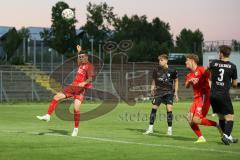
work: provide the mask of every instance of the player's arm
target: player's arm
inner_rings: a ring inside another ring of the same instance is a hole
[[[78,45],[76,46],[77,52],[77,56],[79,56],[79,54],[80,54],[82,49],[80,45]],[[78,65],[80,65],[80,61],[79,57],[77,57],[77,61]]]
[[[238,83],[237,79],[233,80],[232,81],[232,85],[235,89],[236,87],[237,89]]]
[[[211,89],[212,81],[212,71],[211,73],[213,66],[213,64],[212,61],[206,69],[207,74],[208,72],[208,82]]]
[[[192,80],[191,82],[191,79],[186,78],[185,83],[185,88],[189,88],[191,84]]]
[[[209,75],[208,82],[211,89],[212,81],[212,74],[213,73],[209,72]]]
[[[151,94],[154,96],[156,93],[156,81],[155,81],[157,78],[157,71],[155,69],[153,70],[152,79],[151,90]]]
[[[156,92],[156,85],[155,80],[152,80],[151,89],[151,94],[154,96]]]
[[[80,87],[83,87],[88,84],[92,82],[93,80],[92,76],[91,78],[90,76],[86,81],[82,82]]]
[[[90,76],[88,79],[83,82],[79,83],[78,85],[79,87],[83,87],[88,84],[92,82],[93,80],[92,76],[91,78]]]
[[[232,78],[232,85],[235,89],[238,85],[237,78],[238,80],[237,76],[238,78],[237,74],[237,70],[235,66],[234,68]]]
[[[174,90],[174,92],[175,90],[174,95],[177,102],[179,98],[178,97],[179,81],[177,77],[174,81],[174,88],[175,86]]]

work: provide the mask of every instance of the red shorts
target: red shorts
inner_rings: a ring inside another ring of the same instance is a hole
[[[81,101],[83,101],[85,92],[85,88],[76,86],[68,85],[70,86],[66,86],[63,90],[63,94],[67,97],[65,98],[71,98],[71,97],[75,99],[77,99]]]
[[[190,108],[190,113],[193,113],[193,117],[194,116],[201,118],[206,117],[207,114],[209,110],[210,106],[210,96],[208,95],[204,95],[201,97],[195,98]]]

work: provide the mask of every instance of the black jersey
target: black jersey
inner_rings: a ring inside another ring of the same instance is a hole
[[[176,70],[172,68],[170,68],[164,69],[163,67],[159,66],[153,70],[153,75],[152,77],[155,82],[156,87],[157,95],[162,96],[169,94],[173,94],[173,88],[174,80],[178,78],[178,74]]]
[[[210,63],[209,68],[212,74],[212,76],[211,81],[212,79],[211,93],[212,95],[223,96],[229,95],[229,91],[231,87],[232,81],[237,79],[237,70],[236,65],[228,61],[215,60]]]

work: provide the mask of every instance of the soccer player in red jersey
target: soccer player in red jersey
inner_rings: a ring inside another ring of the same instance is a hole
[[[188,117],[188,121],[192,129],[198,137],[198,140],[194,143],[199,143],[206,142],[205,138],[203,137],[199,127],[198,125],[213,126],[217,127],[221,132],[221,130],[217,123],[206,118],[206,116],[209,110],[210,106],[210,95],[209,76],[209,72],[206,71],[204,67],[200,66],[198,66],[199,60],[198,56],[194,54],[188,54],[186,57],[186,68],[190,69],[190,73],[187,74],[185,82],[185,87],[188,88],[191,86],[193,87],[194,96],[194,100],[190,108]]]
[[[46,121],[50,121],[50,119],[51,115],[57,106],[58,102],[63,99],[68,98],[73,98],[74,100],[74,116],[75,126],[72,133],[72,136],[77,136],[78,132],[79,123],[80,117],[80,105],[82,104],[84,97],[85,90],[93,87],[92,82],[94,74],[94,67],[88,60],[88,55],[86,54],[82,54],[81,51],[81,46],[77,45],[78,59],[78,68],[74,79],[72,83],[64,88],[63,91],[59,92],[55,95],[48,108],[48,113],[45,115],[41,116],[37,116],[38,119]]]

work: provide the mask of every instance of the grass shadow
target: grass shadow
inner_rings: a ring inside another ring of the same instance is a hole
[[[37,135],[41,135],[52,134],[64,135],[68,135],[70,133],[68,131],[64,130],[48,129],[50,131],[46,132],[42,132]]]
[[[175,140],[186,141],[195,141],[196,139],[194,138],[186,137],[175,135],[170,136],[166,135],[166,133],[158,131],[154,131],[154,133],[147,136],[162,137],[167,138]],[[127,130],[134,132],[143,134],[145,131],[145,129],[129,128],[124,128]]]

